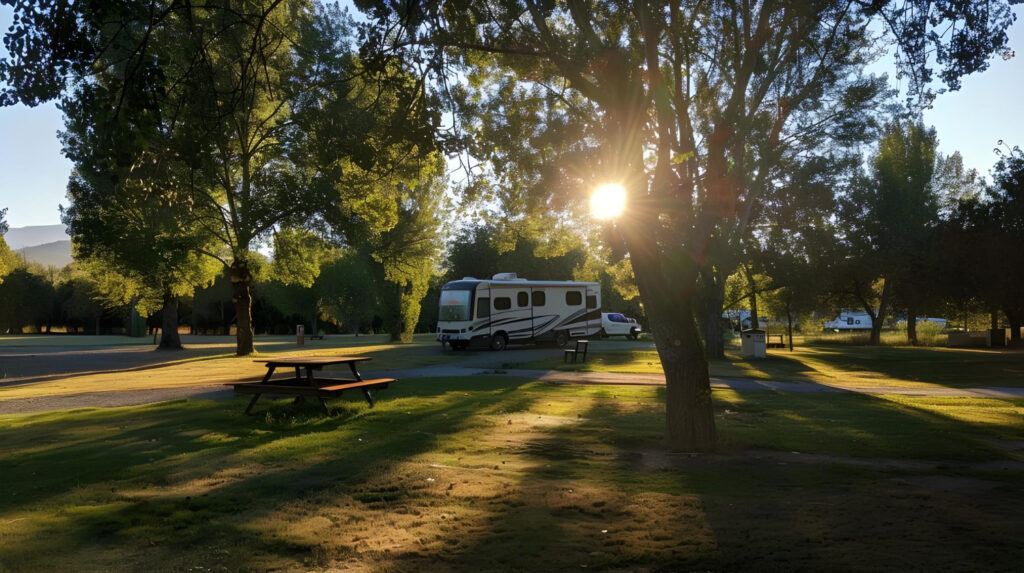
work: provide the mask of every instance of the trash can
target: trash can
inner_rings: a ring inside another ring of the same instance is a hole
[[[1005,347],[1007,338],[1007,330],[1002,328],[989,329],[989,347]]]
[[[741,351],[743,358],[766,358],[766,334],[764,330],[756,329],[748,329],[741,332]]]

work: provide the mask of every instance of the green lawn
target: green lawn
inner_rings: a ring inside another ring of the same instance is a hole
[[[931,347],[923,348],[882,346],[822,345],[797,347],[792,353],[787,349],[770,349],[766,359],[744,360],[736,349],[728,350],[726,359],[711,361],[711,376],[762,379],[766,380],[815,382],[825,384],[912,386],[936,385],[952,387],[1005,386],[1024,386],[1024,349],[964,349]],[[589,353],[586,364],[564,364],[559,358],[506,364],[510,368],[571,370],[638,373],[661,373],[661,365],[656,350],[609,350]]]
[[[662,389],[651,387],[560,386],[502,377],[406,380],[381,393],[374,410],[354,399],[334,403],[340,414],[329,419],[279,402],[254,417],[243,416],[244,400],[177,402],[140,407],[0,417],[0,570],[118,570],[223,571],[348,569],[373,571],[582,570],[741,570],[1016,569],[1024,557],[1019,541],[1024,513],[1020,444],[1024,441],[1024,400],[879,397],[837,394],[789,395],[767,392],[715,391],[721,453],[701,456],[665,454],[660,446],[663,417]]]

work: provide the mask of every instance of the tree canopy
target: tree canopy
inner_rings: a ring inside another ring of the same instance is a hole
[[[878,46],[873,22],[889,28],[901,48],[900,68],[921,81],[914,86],[926,92],[933,66],[924,55],[937,48],[940,76],[951,89],[962,75],[983,69],[990,54],[1005,49],[1005,29],[1014,18],[1006,2],[985,2],[983,19],[976,3],[964,1],[818,2],[731,1],[666,3],[483,1],[403,3],[359,2],[378,21],[370,31],[368,49],[432,64],[453,105],[478,109],[513,94],[520,99],[543,93],[527,126],[509,125],[528,138],[510,138],[532,148],[516,155],[542,160],[516,164],[538,174],[559,173],[576,176],[566,188],[578,196],[601,181],[620,181],[628,190],[628,209],[618,226],[628,251],[667,378],[668,443],[674,449],[708,449],[715,441],[705,352],[696,324],[700,289],[721,292],[742,240],[763,198],[778,188],[787,157],[798,157],[825,140],[843,141],[862,137],[863,111],[876,105],[885,81],[862,74]],[[593,118],[589,129],[567,129],[568,145],[546,145],[544,125],[572,125],[549,120],[554,116],[573,117],[576,112]],[[519,203],[546,211],[558,207],[555,188],[530,186],[540,199]],[[595,149],[586,169],[554,159]],[[457,70],[471,81],[453,88]]]

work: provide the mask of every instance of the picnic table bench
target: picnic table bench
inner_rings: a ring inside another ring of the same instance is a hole
[[[784,335],[780,334],[766,334],[766,347],[771,348],[785,348],[785,344]]]
[[[346,390],[360,390],[370,406],[374,406],[371,390],[386,389],[389,384],[398,381],[393,378],[363,379],[356,367],[357,363],[372,360],[368,357],[342,357],[299,357],[255,360],[266,364],[267,372],[260,382],[242,382],[230,383],[237,394],[254,394],[244,413],[249,414],[259,398],[263,394],[296,396],[296,403],[308,396],[315,397],[320,401],[325,413],[331,415],[325,399],[342,394]],[[324,367],[339,364],[347,364],[352,372],[353,378],[332,378],[318,377],[313,373],[320,372]],[[272,379],[274,372],[278,368],[294,368],[294,378]]]
[[[564,358],[563,362],[570,362],[575,364],[578,357],[581,363],[585,363],[588,350],[589,340],[576,340],[574,349],[564,349]]]

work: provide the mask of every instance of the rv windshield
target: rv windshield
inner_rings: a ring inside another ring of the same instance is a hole
[[[464,321],[470,319],[470,306],[471,292],[467,290],[445,290],[441,292],[439,319],[441,321]]]

